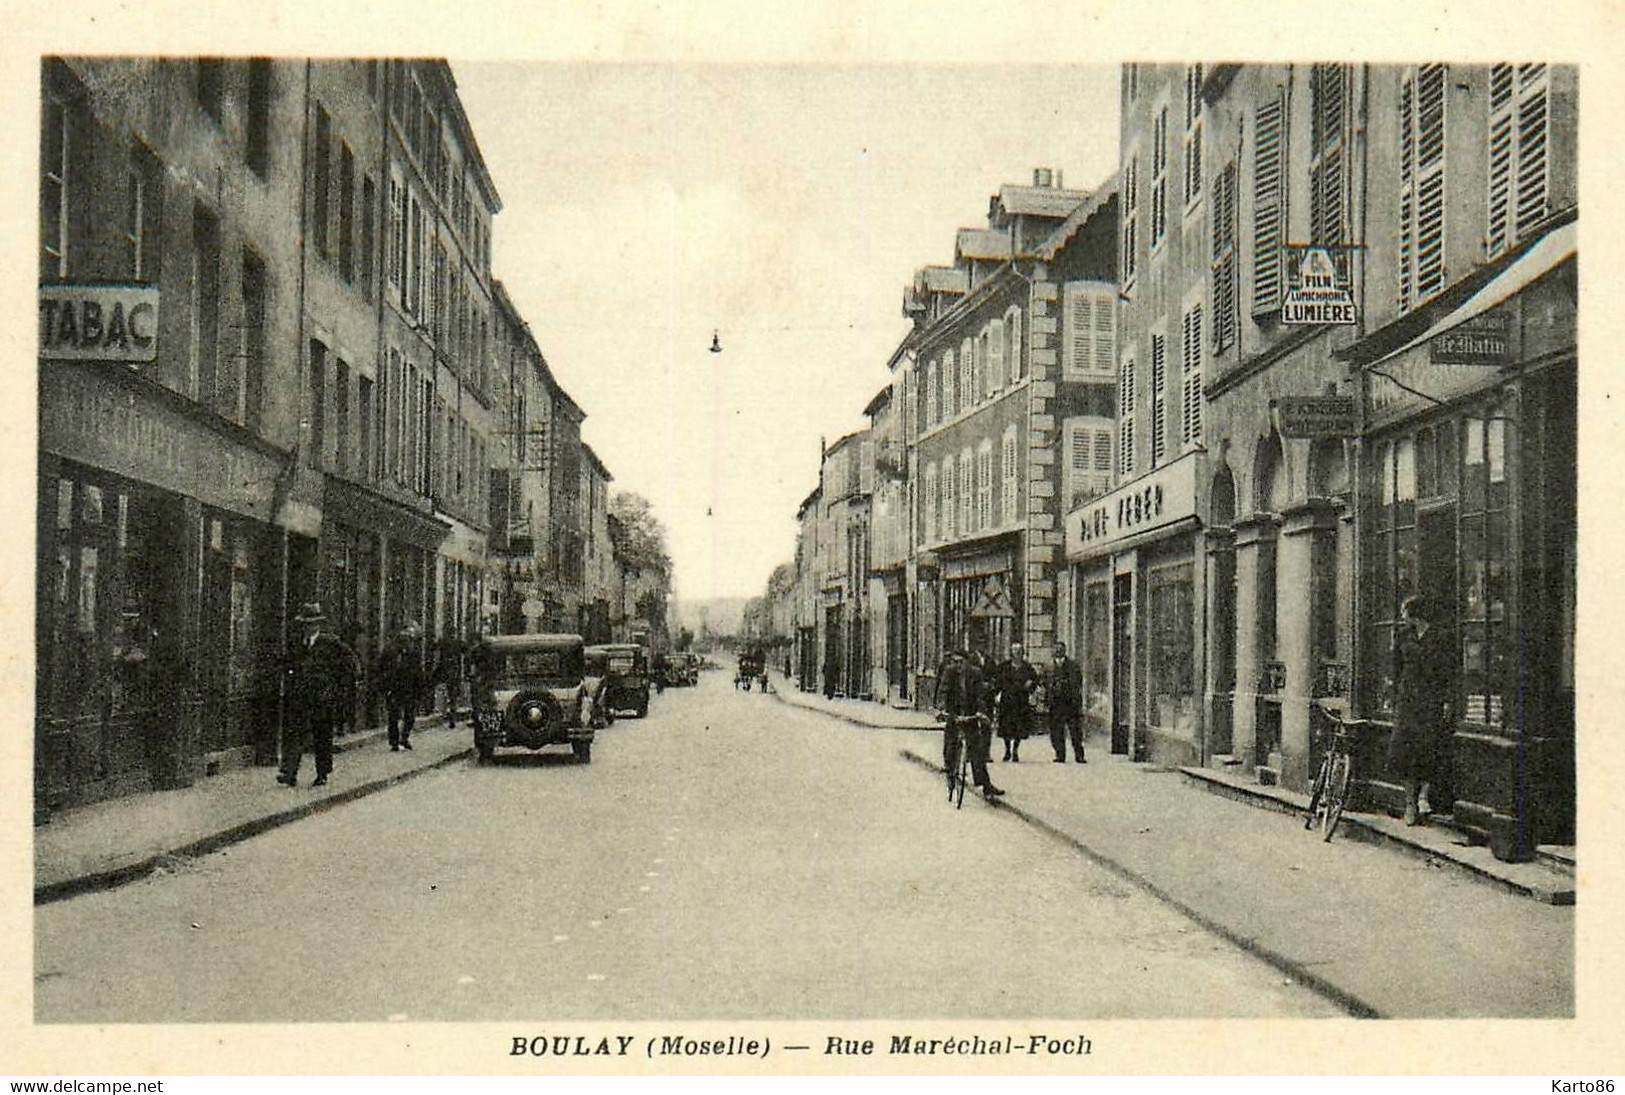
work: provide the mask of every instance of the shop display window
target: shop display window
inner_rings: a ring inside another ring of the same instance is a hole
[[[1195,732],[1196,706],[1194,660],[1194,596],[1193,565],[1188,562],[1151,569],[1150,573],[1149,668],[1150,724],[1186,734]]]

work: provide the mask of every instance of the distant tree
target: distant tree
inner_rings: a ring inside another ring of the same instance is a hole
[[[617,546],[620,556],[631,568],[659,572],[668,582],[673,564],[667,548],[666,528],[654,514],[652,504],[645,498],[633,492],[619,491],[610,498],[609,511],[621,525],[621,543]]]

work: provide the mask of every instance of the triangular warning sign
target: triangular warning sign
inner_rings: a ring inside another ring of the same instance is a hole
[[[1015,614],[1008,595],[996,577],[991,577],[987,582],[977,603],[971,610],[969,615],[974,618],[1013,618]]]

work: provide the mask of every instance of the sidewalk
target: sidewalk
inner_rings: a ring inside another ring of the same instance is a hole
[[[1203,926],[1338,1002],[1355,1016],[1419,1018],[1569,1017],[1574,1014],[1574,910],[1506,892],[1446,867],[1443,848],[1416,855],[1398,854],[1389,846],[1346,838],[1345,829],[1328,845],[1293,817],[1200,791],[1179,770],[1129,762],[1090,742],[1088,765],[1053,764],[1047,739],[1028,739],[1021,764],[990,764],[992,779],[1008,793],[998,805],[1119,876],[1169,903]],[[903,744],[902,755],[941,776],[936,743]],[[988,808],[967,798],[964,810]]]
[[[163,866],[170,858],[202,855],[278,826],[378,791],[422,772],[467,757],[473,744],[466,722],[449,731],[437,717],[418,721],[411,751],[392,752],[387,748],[385,728],[375,728],[342,737],[335,742],[335,764],[327,786],[313,788],[314,762],[308,754],[301,765],[299,787],[289,788],[275,782],[275,767],[244,767],[201,779],[190,788],[130,795],[64,811],[34,829],[34,901],[41,904],[132,880]]]
[[[940,725],[931,713],[905,708],[895,708],[886,703],[859,699],[829,699],[818,693],[800,691],[792,680],[775,671],[770,671],[769,678],[773,694],[782,702],[842,719],[853,724],[879,729],[940,730]]]

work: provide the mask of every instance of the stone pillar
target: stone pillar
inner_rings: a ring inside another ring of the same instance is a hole
[[[1260,514],[1238,521],[1234,527],[1234,547],[1236,571],[1236,594],[1235,685],[1232,720],[1232,750],[1249,770],[1268,758],[1256,757],[1259,680],[1264,660],[1260,656],[1260,609],[1264,592],[1261,583],[1271,579],[1279,518],[1272,514]]]
[[[1236,616],[1234,609],[1235,531],[1228,527],[1212,527],[1205,531],[1205,560],[1203,584],[1206,590],[1205,633],[1206,666],[1204,703],[1206,732],[1203,747],[1204,760],[1233,756],[1235,752],[1233,729],[1235,678]]]
[[[1277,659],[1286,665],[1286,681],[1282,699],[1281,780],[1292,789],[1304,789],[1310,781],[1310,709],[1317,670],[1314,641],[1318,613],[1336,612],[1335,597],[1330,604],[1316,604],[1313,595],[1316,540],[1335,534],[1336,514],[1332,505],[1324,500],[1314,499],[1290,507],[1283,515],[1276,568],[1277,612]]]
[[[1057,630],[1055,610],[1055,579],[1058,551],[1065,543],[1060,530],[1059,469],[1053,444],[1057,424],[1051,408],[1056,394],[1059,352],[1057,305],[1060,290],[1038,270],[1035,274],[1028,310],[1029,389],[1026,459],[1027,530],[1018,565],[1024,566],[1023,629],[1011,637],[1022,640],[1030,660],[1048,662]]]

